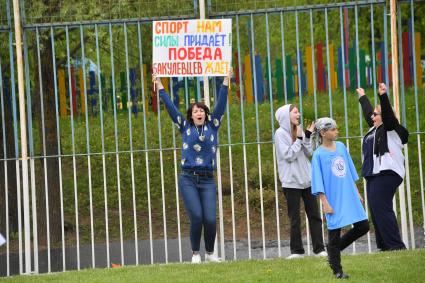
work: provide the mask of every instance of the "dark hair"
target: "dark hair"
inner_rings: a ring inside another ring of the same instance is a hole
[[[192,124],[194,124],[192,117],[192,111],[195,106],[204,110],[205,114],[205,119],[207,122],[210,112],[209,108],[204,103],[200,102],[194,102],[196,103],[192,103],[187,110],[187,117],[186,115],[187,121],[188,121]]]

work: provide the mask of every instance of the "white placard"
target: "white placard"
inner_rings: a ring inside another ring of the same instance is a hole
[[[210,19],[198,20],[160,21],[153,21],[153,62],[152,67],[153,73],[160,77],[183,77],[206,76],[227,76],[231,65],[232,49],[232,26],[231,19],[209,20]]]

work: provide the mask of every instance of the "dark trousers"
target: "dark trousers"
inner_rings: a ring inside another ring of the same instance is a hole
[[[375,228],[375,233],[377,248],[384,251],[387,250],[397,250],[406,248],[401,238],[397,221],[393,208],[393,199],[398,187],[402,183],[402,178],[396,173],[392,171],[384,175],[375,176],[371,177],[367,177],[367,194],[371,218]]]
[[[283,188],[283,192],[287,200],[288,214],[290,221],[290,249],[292,254],[304,254],[305,252],[303,246],[301,232],[300,203],[301,197],[303,200],[305,209],[309,222],[310,233],[311,235],[314,253],[318,253],[325,250],[324,246],[322,232],[322,222],[316,197],[311,194],[311,188],[303,189],[299,189]]]
[[[341,259],[341,251],[343,250],[356,240],[365,234],[369,231],[369,224],[367,220],[365,220],[354,223],[352,228],[348,231],[341,237],[340,235],[341,229],[328,230],[328,245],[327,249],[328,255],[328,260],[331,268],[335,274],[341,272],[342,272]]]
[[[200,243],[202,231],[202,227],[204,230],[205,251],[213,253],[216,234],[216,189],[214,177],[205,177],[192,175],[182,172],[179,178],[179,190],[181,195],[190,220],[190,236],[192,251],[197,252],[200,250]]]

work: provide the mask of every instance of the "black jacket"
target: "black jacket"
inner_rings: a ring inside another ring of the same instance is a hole
[[[375,138],[374,143],[374,151],[375,155],[380,156],[384,155],[385,153],[389,152],[388,146],[387,133],[389,131],[395,131],[400,138],[402,144],[406,144],[408,140],[409,133],[407,129],[402,126],[397,119],[391,106],[387,94],[383,94],[378,96],[380,101],[381,106],[381,110],[382,124],[376,128]],[[374,109],[366,95],[360,97],[359,101],[361,105],[364,117],[369,126],[373,128],[373,123],[372,116]]]

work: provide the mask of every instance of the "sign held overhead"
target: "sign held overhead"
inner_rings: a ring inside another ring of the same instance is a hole
[[[197,20],[163,21],[157,21],[153,22],[153,73],[159,77],[183,77],[206,76],[224,76],[228,74],[231,65],[232,31],[232,26],[231,19],[209,20],[199,19]]]

